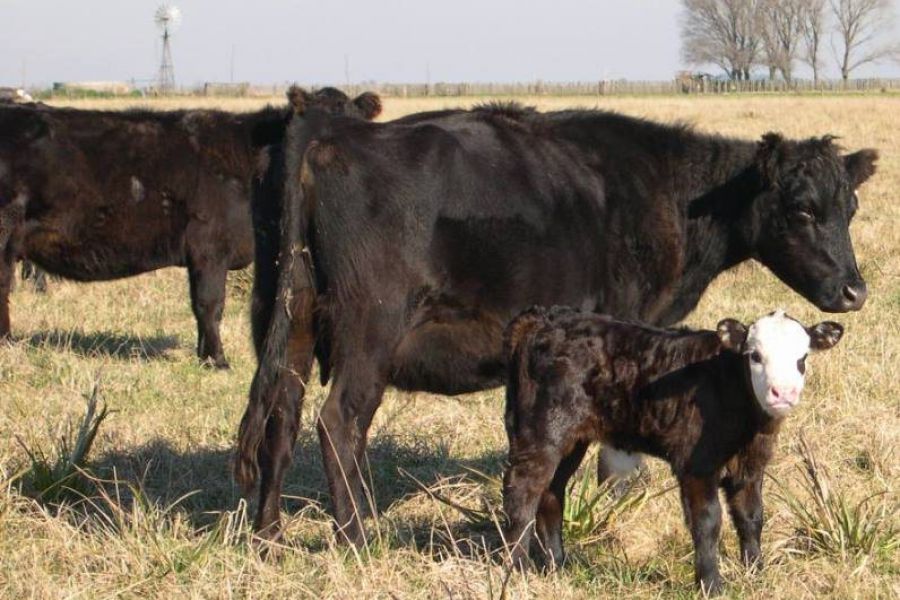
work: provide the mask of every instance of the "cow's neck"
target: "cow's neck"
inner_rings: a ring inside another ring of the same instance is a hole
[[[684,224],[685,240],[682,274],[671,302],[656,318],[657,323],[667,325],[680,321],[695,308],[701,296],[716,277],[726,270],[750,258],[749,234],[746,216],[754,198],[761,192],[760,180],[754,164],[755,144],[715,139],[694,149],[695,156],[709,156],[709,160],[700,167],[682,169],[673,175],[674,182],[673,189],[685,190],[684,194],[678,199]]]

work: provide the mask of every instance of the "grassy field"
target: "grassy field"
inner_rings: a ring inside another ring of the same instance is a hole
[[[189,305],[185,271],[170,269],[106,284],[53,283],[45,296],[19,286],[11,299],[15,341],[0,351],[0,598],[140,597],[167,598],[297,597],[371,598],[678,597],[693,597],[691,545],[667,468],[653,460],[621,506],[593,489],[590,465],[578,482],[568,528],[571,559],[564,569],[547,575],[507,573],[496,527],[505,446],[501,390],[457,398],[389,392],[372,428],[369,454],[378,519],[368,521],[371,543],[357,553],[334,545],[327,514],[326,488],[313,422],[327,390],[310,388],[293,469],[286,487],[286,545],[277,560],[262,561],[246,544],[249,511],[229,477],[229,458],[255,362],[249,341],[247,275],[233,276],[222,332],[232,371],[206,371],[194,359],[195,328]],[[726,522],[723,539],[723,571],[730,595],[749,598],[900,598],[900,515],[898,509],[900,426],[900,170],[900,99],[876,97],[744,97],[727,98],[608,98],[599,106],[655,119],[688,121],[703,130],[754,138],[772,129],[794,136],[837,134],[847,149],[880,148],[879,173],[860,191],[861,207],[851,229],[858,257],[871,292],[863,312],[838,317],[848,332],[836,350],[811,359],[809,385],[802,404],[786,425],[766,485],[765,570],[746,573],[736,561],[736,539]],[[687,323],[709,328],[726,315],[748,320],[780,306],[807,323],[824,317],[754,263],[721,275]],[[61,506],[31,499],[37,482],[30,456],[52,458],[74,437],[94,385],[111,412],[101,426],[87,464],[94,482],[79,482],[85,496]],[[463,99],[385,100],[385,117],[480,101]],[[541,109],[597,105],[597,98],[533,99]],[[264,101],[202,101],[204,105],[248,111]],[[123,101],[72,102],[73,106],[124,109]],[[799,447],[804,438],[819,467],[807,469]],[[172,108],[161,100],[144,106]]]

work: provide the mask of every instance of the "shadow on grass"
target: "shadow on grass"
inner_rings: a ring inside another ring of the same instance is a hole
[[[84,333],[77,330],[61,330],[55,329],[35,333],[23,339],[31,346],[36,348],[47,347],[54,347],[60,350],[70,350],[78,355],[86,357],[101,357],[105,356],[125,360],[139,359],[144,361],[166,359],[166,352],[179,346],[178,339],[175,335],[158,335],[143,337],[107,332]]]
[[[100,479],[119,481],[119,496],[124,504],[131,501],[129,486],[138,488],[147,500],[159,506],[168,506],[175,501],[195,527],[204,527],[215,521],[220,511],[234,508],[241,497],[231,475],[232,448],[179,450],[165,440],[159,439],[140,447],[120,453],[107,453],[92,464],[93,470]],[[491,452],[472,458],[453,457],[446,446],[407,436],[376,435],[369,441],[368,455],[377,510],[382,514],[394,503],[411,494],[420,492],[420,488],[404,471],[427,486],[445,478],[470,474],[472,470],[496,476],[502,468],[505,453]],[[283,511],[292,515],[313,502],[327,509],[330,505],[327,484],[322,464],[318,437],[313,430],[303,430],[298,440],[292,468],[288,472],[284,487]]]

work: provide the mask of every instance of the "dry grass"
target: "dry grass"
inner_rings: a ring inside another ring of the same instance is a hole
[[[648,497],[612,519],[608,532],[570,545],[574,558],[564,570],[548,575],[507,575],[494,552],[498,537],[493,522],[505,449],[500,390],[458,398],[390,392],[375,421],[369,452],[380,519],[369,523],[374,542],[358,555],[334,546],[325,512],[325,484],[312,422],[326,391],[314,386],[309,393],[294,469],[286,486],[288,546],[277,561],[263,562],[246,547],[246,512],[228,475],[229,454],[253,368],[245,296],[231,294],[222,333],[234,370],[218,374],[201,369],[192,358],[195,330],[188,303],[186,273],[171,269],[106,284],[55,283],[45,297],[20,288],[11,298],[16,341],[0,353],[0,597],[380,597],[409,598],[552,597],[556,598],[693,596],[690,545],[666,468],[654,462],[642,483]],[[735,562],[735,537],[729,530],[724,539],[724,572],[731,595],[750,598],[792,597],[883,598],[900,596],[900,560],[897,550],[865,554],[816,552],[803,543],[802,523],[786,498],[806,499],[798,441],[801,433],[849,507],[878,492],[873,509],[896,529],[900,438],[900,212],[895,197],[900,184],[900,101],[874,97],[612,98],[601,106],[657,119],[689,121],[706,130],[751,137],[776,129],[794,136],[837,133],[848,148],[875,146],[883,151],[879,175],[865,187],[853,234],[860,261],[872,290],[864,312],[840,317],[848,332],[839,348],[812,360],[809,392],[782,437],[767,489],[766,570],[747,574]],[[88,466],[98,481],[88,499],[63,507],[43,506],[19,493],[12,481],[29,463],[16,435],[30,448],[54,448],[60,435],[78,423],[98,372],[110,414],[97,436]],[[708,327],[725,315],[748,319],[779,306],[808,322],[823,317],[759,266],[745,265],[718,278],[688,323]],[[387,99],[385,117],[471,101],[434,99],[410,101]],[[596,99],[539,99],[540,109],[596,105]],[[226,109],[250,110],[264,101],[213,101]],[[91,107],[123,108],[123,102],[93,101]],[[474,509],[463,514],[443,501]]]

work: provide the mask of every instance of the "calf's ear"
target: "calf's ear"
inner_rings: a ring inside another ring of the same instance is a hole
[[[851,186],[854,190],[871,177],[875,173],[877,168],[875,164],[879,157],[877,150],[871,149],[865,149],[843,157],[845,167],[851,182]]]
[[[816,351],[828,350],[836,345],[842,337],[844,330],[843,326],[836,322],[826,321],[805,329],[810,337],[810,349]]]
[[[747,337],[748,331],[745,325],[734,319],[728,318],[720,321],[717,326],[716,332],[723,347],[732,352],[740,353],[742,350]]]
[[[353,100],[353,104],[358,108],[366,120],[372,120],[382,113],[382,103],[380,98],[377,94],[370,92],[365,92]]]

